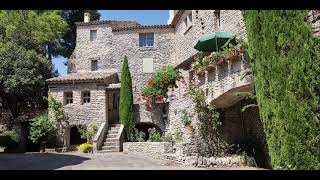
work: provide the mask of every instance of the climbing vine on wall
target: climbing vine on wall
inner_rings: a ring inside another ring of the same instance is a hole
[[[214,106],[210,104],[208,105],[205,100],[205,95],[204,91],[200,89],[198,84],[192,83],[189,87],[189,94],[193,100],[195,104],[195,108],[199,124],[198,123],[199,132],[199,136],[200,142],[198,146],[199,150],[198,150],[201,155],[212,156],[220,156],[224,155],[227,151],[228,147],[227,143],[221,138],[219,134],[218,129],[222,124],[219,118],[219,114]]]
[[[307,20],[307,11],[290,10],[264,11],[243,11],[249,44],[249,55],[252,60],[251,64],[255,81],[255,88],[261,117],[266,135],[272,166],[276,169],[320,169],[320,125],[319,121],[320,113],[320,52],[320,43],[319,39],[313,36],[312,27],[311,23]]]

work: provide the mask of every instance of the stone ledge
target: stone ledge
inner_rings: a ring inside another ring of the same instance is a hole
[[[165,159],[165,154],[170,153],[172,153],[173,145],[173,143],[171,142],[126,142],[124,143],[123,144],[123,152],[127,154],[133,154],[145,156],[149,156],[158,159]]]

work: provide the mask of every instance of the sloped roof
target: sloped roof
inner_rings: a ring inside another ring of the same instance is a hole
[[[66,83],[85,82],[94,82],[113,83],[117,83],[118,81],[117,69],[110,69],[109,70],[99,71],[88,71],[75,73],[71,73],[63,76],[52,78],[46,80],[47,82],[53,84],[62,83]]]
[[[109,24],[117,26],[118,25],[126,26],[141,25],[138,22],[134,21],[127,21],[111,20],[97,20],[97,21],[81,22],[76,22],[75,24],[78,26],[85,26],[96,25],[105,24]]]
[[[155,28],[159,29],[172,28],[175,26],[169,25],[137,25],[135,26],[131,26],[119,27],[115,27],[111,29],[114,31],[121,31],[125,30],[138,29],[151,29]]]

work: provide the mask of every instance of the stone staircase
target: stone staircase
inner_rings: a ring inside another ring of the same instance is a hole
[[[121,151],[120,145],[120,141],[118,137],[117,138],[120,128],[121,124],[111,124],[104,138],[103,144],[100,152],[117,152]]]

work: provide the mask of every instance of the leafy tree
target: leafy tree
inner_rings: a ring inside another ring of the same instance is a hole
[[[127,139],[133,131],[133,129],[135,125],[133,110],[133,100],[132,85],[132,81],[130,71],[129,69],[127,56],[125,56],[122,68],[121,82],[120,95],[120,103],[119,107],[120,115],[120,122],[123,124],[127,134]]]
[[[53,68],[51,62],[47,60],[48,52],[48,44],[56,39],[60,38],[65,33],[67,26],[67,24],[63,22],[60,11],[45,11],[41,13],[31,10],[1,10],[0,13],[0,94],[1,98],[9,107],[14,118],[18,117],[21,108],[42,107],[46,104],[42,97],[46,95],[47,89],[45,85],[45,79],[52,77],[52,72]]]
[[[320,113],[319,109],[320,95],[320,43],[319,39],[314,37],[311,24],[307,19],[307,11],[296,10],[260,11],[256,10],[254,11],[244,11],[244,15],[249,45],[249,53],[252,65],[255,85],[256,95],[261,117],[266,135],[272,166],[276,169],[320,169],[320,125],[319,121]]]

